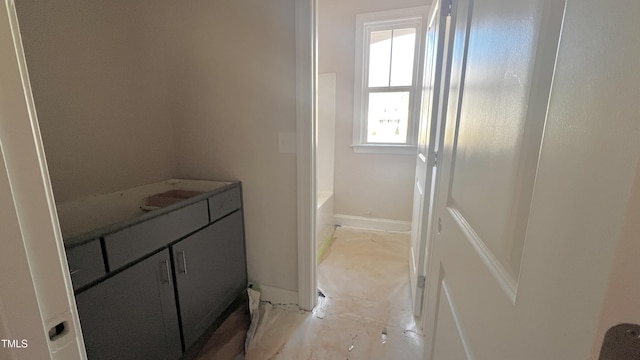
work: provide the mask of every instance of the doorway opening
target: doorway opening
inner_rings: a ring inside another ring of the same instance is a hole
[[[321,306],[338,302],[336,298],[343,297],[352,307],[343,307],[344,312],[369,311],[382,316],[403,315],[394,320],[409,326],[403,330],[420,332],[423,291],[426,272],[425,257],[426,228],[429,215],[421,210],[429,207],[433,173],[426,170],[435,164],[429,150],[433,144],[427,144],[431,122],[431,106],[423,107],[436,97],[424,89],[426,76],[433,74],[436,58],[425,49],[438,44],[436,33],[427,44],[430,7],[412,1],[392,5],[386,10],[366,2],[344,4],[333,0],[319,0],[317,4],[317,24],[315,28],[318,40],[316,181],[317,186],[316,249],[318,255],[317,280]],[[403,289],[385,287],[386,277],[393,274],[397,277],[388,283],[407,284]],[[402,263],[396,272],[380,262],[388,260],[391,265],[395,259]],[[387,309],[369,307],[371,302],[387,302]],[[391,22],[383,16],[397,16]],[[417,171],[424,172],[424,176],[416,177]],[[419,125],[424,117],[427,124]],[[421,238],[419,228],[425,229]],[[334,233],[332,225],[339,225]],[[433,85],[438,79],[431,79]]]
[[[407,261],[410,308],[419,332],[426,323],[426,290],[428,286],[428,258],[431,254],[431,240],[435,235],[436,222],[434,218],[437,181],[437,156],[444,131],[442,124],[446,115],[451,42],[448,36],[452,23],[450,2],[437,0],[431,6],[423,7],[424,15],[417,31],[423,38],[417,41],[415,61],[418,65],[413,76],[420,80],[418,93],[413,95],[408,108],[415,116],[415,130],[407,126],[407,140],[413,131],[415,144],[408,140],[403,149],[379,143],[367,144],[369,130],[380,130],[368,123],[379,101],[371,103],[371,95],[380,89],[392,94],[396,89],[384,89],[386,83],[371,89],[367,85],[378,80],[392,82],[395,29],[374,28],[370,31],[365,27],[385,13],[406,14],[407,9],[389,9],[367,13],[366,3],[354,4],[334,4],[332,0],[320,0],[317,5],[317,21],[313,38],[318,40],[317,85],[317,158],[316,175],[318,201],[315,233],[317,241],[314,245],[320,261],[326,259],[336,241],[345,237],[341,228],[331,237],[327,225],[363,227],[366,231],[406,231],[408,239]],[[375,53],[375,62],[388,55],[391,60],[387,62],[387,75],[371,74],[371,56]],[[318,284],[321,290],[326,279],[321,269],[313,269],[318,272]],[[389,49],[386,53],[378,48],[384,45]],[[400,29],[398,34],[405,35],[408,31]],[[358,65],[359,58],[363,61],[364,67]]]

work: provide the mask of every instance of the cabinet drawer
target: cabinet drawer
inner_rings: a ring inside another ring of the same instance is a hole
[[[66,254],[74,290],[75,290],[105,275],[105,268],[101,246],[99,240],[95,239],[85,244],[75,247],[66,250]]]
[[[207,202],[203,200],[196,203],[153,218],[104,237],[108,262],[111,271],[117,269],[178,239],[208,224],[208,215]]]
[[[222,193],[216,195],[208,199],[209,205],[210,218],[210,222],[213,222],[218,219],[238,209],[242,206],[241,199],[241,192],[239,187],[237,187]]]

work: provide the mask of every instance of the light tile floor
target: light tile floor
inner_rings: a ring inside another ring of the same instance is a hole
[[[318,266],[318,284],[325,297],[320,297],[318,307],[312,312],[305,312],[292,305],[273,305],[266,302],[261,305],[261,317],[256,334],[246,356],[246,360],[334,359],[422,359],[424,338],[417,333],[412,315],[408,274],[409,234],[384,232],[341,227],[336,230],[333,244],[328,255]]]

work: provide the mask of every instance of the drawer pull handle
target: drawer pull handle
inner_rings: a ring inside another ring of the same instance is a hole
[[[182,251],[178,253],[179,257],[178,265],[179,271],[180,272],[186,275],[187,274],[186,259],[186,255],[184,251]]]
[[[166,260],[162,260],[161,263],[162,264],[161,269],[161,282],[164,284],[170,284],[170,275],[169,262]]]
[[[70,269],[70,275],[74,275],[78,273],[79,271],[80,273],[80,269]]]

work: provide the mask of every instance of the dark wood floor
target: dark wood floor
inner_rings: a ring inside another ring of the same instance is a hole
[[[185,353],[181,360],[236,360],[239,356],[244,354],[244,347],[246,334],[250,325],[250,318],[248,306],[248,301],[246,296],[241,296],[221,317],[222,323],[214,324],[200,339],[194,346]]]

